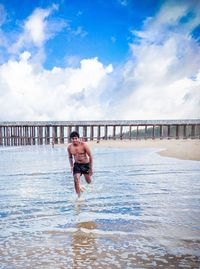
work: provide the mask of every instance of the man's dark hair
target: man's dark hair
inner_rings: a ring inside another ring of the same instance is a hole
[[[78,137],[79,139],[79,133],[75,131],[73,131],[72,133],[71,131],[70,137],[71,139],[75,137]]]

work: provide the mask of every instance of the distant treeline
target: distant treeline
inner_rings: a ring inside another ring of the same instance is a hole
[[[140,138],[147,137],[152,137],[153,135],[153,127],[148,127],[145,133],[145,129],[144,127],[140,127],[138,131],[138,135]],[[131,130],[131,135],[129,131],[123,131],[122,136],[123,138],[127,139],[131,137],[132,138],[138,137],[137,136],[137,130],[136,128],[133,130]],[[175,137],[176,135],[176,126],[171,126],[170,129],[170,137]],[[157,126],[155,127],[154,128],[154,136],[156,137],[160,137],[160,128],[161,127]],[[166,126],[164,126],[162,130],[162,136],[164,137],[168,137],[168,127]],[[120,133],[117,133],[116,136],[116,138],[120,138]],[[183,136],[183,131],[182,129],[181,132],[178,133]]]

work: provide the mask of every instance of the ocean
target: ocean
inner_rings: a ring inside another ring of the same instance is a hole
[[[49,146],[26,146],[22,147],[0,147],[0,269],[32,268],[43,269],[88,268],[86,269],[111,268],[199,268],[200,264],[200,166],[198,161],[188,161],[158,156],[156,149],[98,148],[98,146],[92,150],[94,159],[94,172],[92,184],[88,185],[82,176],[81,182],[86,190],[79,199],[75,193],[72,176],[70,172],[66,147],[57,146],[53,148]]]

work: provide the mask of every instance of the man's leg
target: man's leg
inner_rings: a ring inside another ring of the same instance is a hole
[[[80,185],[80,178],[81,174],[80,173],[76,173],[75,175],[74,173],[74,184],[75,190],[79,197],[80,197],[81,188]]]
[[[88,184],[92,183],[91,182],[91,175],[87,174],[84,174],[85,179]]]

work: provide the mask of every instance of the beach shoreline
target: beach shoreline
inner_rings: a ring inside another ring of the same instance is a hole
[[[99,148],[103,147],[112,148],[154,148],[159,149],[157,153],[161,156],[166,157],[170,157],[185,160],[189,160],[200,161],[200,140],[190,139],[185,140],[183,139],[177,140],[179,139],[168,139],[170,140],[162,139],[155,139],[149,140],[151,139],[144,140],[140,139],[142,140],[109,140],[91,141],[87,141],[87,144],[92,148]]]

